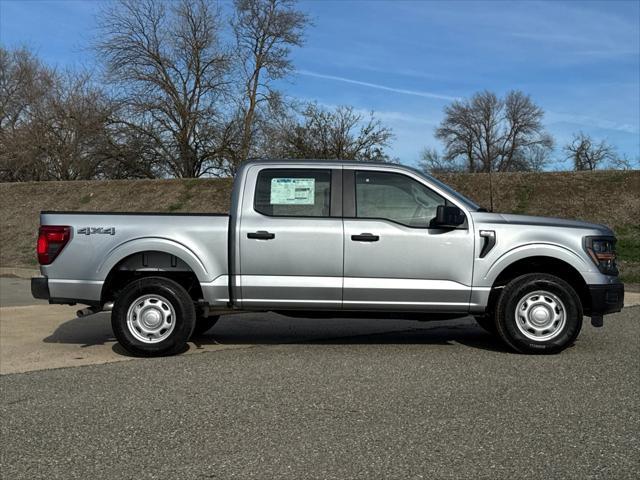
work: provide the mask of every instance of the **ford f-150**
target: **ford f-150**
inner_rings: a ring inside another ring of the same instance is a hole
[[[475,316],[479,324],[517,351],[527,353],[556,353],[573,343],[580,331],[584,315],[590,316],[594,325],[602,326],[603,315],[622,310],[624,291],[616,266],[614,233],[605,226],[578,221],[488,212],[436,179],[401,165],[330,161],[259,161],[245,163],[236,174],[229,214],[41,212],[37,251],[42,277],[32,278],[32,296],[48,299],[50,303],[89,305],[79,314],[110,310],[115,338],[130,352],[141,355],[163,355],[179,352],[192,335],[210,329],[220,315],[242,311],[274,311],[294,316],[312,315],[377,317],[394,315],[423,320]]]

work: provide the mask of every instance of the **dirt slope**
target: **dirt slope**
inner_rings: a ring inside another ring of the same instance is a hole
[[[135,211],[184,212],[227,212],[229,208],[231,181],[216,179],[162,180],[43,182],[0,184],[0,266],[36,266],[34,250],[39,210]],[[564,217],[606,224],[614,228],[620,238],[619,247],[622,258],[622,267],[627,281],[640,282],[640,172],[601,171],[597,172],[526,173],[496,174],[492,176],[494,204],[495,211]],[[489,207],[489,177],[485,174],[442,175],[441,179],[485,207]]]

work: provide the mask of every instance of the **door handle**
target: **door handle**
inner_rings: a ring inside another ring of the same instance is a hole
[[[380,237],[378,235],[374,235],[370,233],[363,233],[359,235],[352,235],[351,238],[352,241],[369,242],[374,242],[378,241]]]
[[[247,237],[250,239],[255,239],[268,240],[273,239],[275,238],[275,234],[265,231],[256,231],[258,232],[247,233]]]

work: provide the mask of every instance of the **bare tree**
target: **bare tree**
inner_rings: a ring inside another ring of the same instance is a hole
[[[232,25],[236,43],[236,55],[240,72],[242,91],[240,96],[241,100],[237,117],[234,121],[239,120],[241,129],[238,151],[231,160],[230,170],[233,174],[240,163],[253,155],[252,148],[255,144],[255,130],[257,126],[260,107],[264,104],[272,108],[279,108],[280,97],[272,87],[272,81],[287,76],[291,71],[290,48],[302,45],[304,29],[309,23],[308,16],[295,9],[295,0],[234,0],[235,14]]]
[[[114,110],[114,115],[110,120],[108,127],[108,133],[106,149],[109,153],[109,159],[100,166],[99,178],[112,179],[145,178],[155,178],[163,175],[162,163],[163,159],[160,153],[150,141],[145,132],[140,129],[130,127],[127,121],[123,119],[119,110]]]
[[[63,180],[93,179],[100,175],[102,168],[111,158],[108,124],[113,113],[113,105],[104,93],[92,84],[91,77],[87,74],[67,72],[57,76],[53,87],[48,93],[44,102],[40,104],[30,129],[32,141],[38,153],[38,157],[46,169],[48,179]]]
[[[314,103],[306,106],[299,117],[288,117],[279,124],[268,141],[273,146],[272,155],[287,158],[332,159],[367,161],[393,161],[385,151],[393,137],[392,131],[375,118],[373,112],[366,116],[357,112],[351,106],[340,106],[332,110],[323,109]]]
[[[582,171],[587,170],[591,171],[596,169],[608,161],[614,161],[618,158],[614,148],[603,140],[597,144],[589,135],[580,132],[573,135],[572,141],[564,147],[567,158],[572,161],[575,170]]]
[[[625,154],[620,155],[616,155],[609,161],[608,167],[615,170],[630,170],[640,167],[640,157],[636,157],[634,161]]]
[[[33,112],[33,107],[43,98],[53,85],[53,72],[42,64],[30,51],[24,48],[9,50],[0,46],[0,130],[5,131],[12,130],[29,121]]]
[[[225,121],[221,107],[228,87],[229,56],[220,45],[221,25],[219,12],[204,0],[182,0],[174,2],[164,2],[160,0],[119,0],[108,5],[101,14],[100,27],[102,35],[95,48],[105,63],[109,78],[120,90],[125,113],[120,122],[134,132],[128,134],[144,145],[138,150],[147,156],[147,164],[152,163],[164,174],[179,177],[196,177],[209,173],[215,173],[219,165],[221,146],[217,143],[219,130]]]
[[[422,153],[418,165],[420,169],[426,173],[432,174],[439,173],[459,172],[464,170],[464,166],[456,163],[445,160],[438,150],[434,148],[425,148]]]
[[[31,126],[38,110],[53,86],[54,81],[54,73],[43,65],[32,53],[23,48],[10,50],[0,47],[0,181],[11,181],[37,180],[46,178],[46,171],[37,162],[37,152],[31,137]]]
[[[114,109],[112,103],[102,91],[94,86],[88,74],[75,72],[57,72],[45,66],[31,53],[24,49],[10,51],[0,48],[0,179],[4,181],[92,179],[99,176],[102,168],[111,159],[108,125]]]
[[[530,97],[519,91],[510,91],[503,100],[491,92],[485,91],[476,94],[469,100],[455,101],[444,109],[445,117],[436,131],[436,137],[445,143],[444,160],[456,168],[462,167],[470,172],[511,171],[539,169],[545,162],[553,146],[553,139],[544,129],[542,124],[543,110],[532,102]]]

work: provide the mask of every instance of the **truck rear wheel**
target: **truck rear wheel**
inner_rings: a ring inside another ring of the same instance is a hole
[[[487,314],[480,316],[476,316],[475,319],[479,326],[489,333],[493,335],[497,335],[497,332],[495,322],[495,316],[491,314]]]
[[[194,329],[196,316],[193,301],[185,289],[175,281],[161,277],[148,277],[131,282],[125,287],[115,302],[111,318],[113,331],[119,343],[131,354],[143,356],[158,356],[179,353],[185,346]]]
[[[517,351],[523,353],[547,354],[558,353],[572,344],[581,330],[583,313],[580,300],[574,289],[565,281],[555,276],[547,274],[527,274],[514,279],[506,285],[497,303],[495,322],[498,334],[504,342]]]

